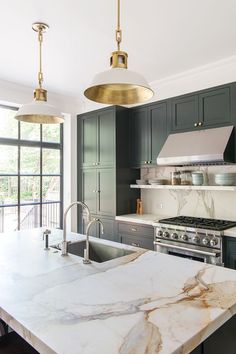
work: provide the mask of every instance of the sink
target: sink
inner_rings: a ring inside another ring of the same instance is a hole
[[[134,251],[132,251],[120,248],[114,247],[116,246],[105,245],[101,243],[97,242],[90,241],[89,244],[89,259],[96,262],[100,263],[105,262],[110,260],[128,255],[134,253]],[[84,250],[86,247],[86,241],[80,241],[76,242],[72,242],[68,244],[68,253],[72,254],[77,256],[84,257]],[[57,246],[50,246],[54,248],[60,248]]]

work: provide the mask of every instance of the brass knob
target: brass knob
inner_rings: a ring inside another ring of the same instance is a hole
[[[144,160],[144,164],[147,164],[149,162],[145,161]]]
[[[194,127],[197,127],[198,125],[198,123],[194,123]]]
[[[203,124],[203,122],[199,122],[198,125],[198,126],[202,126]]]

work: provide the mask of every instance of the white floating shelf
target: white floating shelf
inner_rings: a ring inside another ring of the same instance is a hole
[[[130,185],[131,188],[146,189],[164,189],[171,190],[169,189],[176,190],[199,190],[218,191],[236,191],[236,186],[212,186],[204,185],[200,186],[186,185],[139,185],[134,184]]]

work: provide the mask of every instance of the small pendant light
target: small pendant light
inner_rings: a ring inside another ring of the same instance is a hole
[[[90,87],[84,91],[84,95],[90,100],[101,103],[119,105],[140,103],[149,99],[153,96],[153,92],[146,80],[139,74],[127,69],[127,64],[128,54],[125,52],[120,50],[120,45],[122,38],[122,32],[120,26],[120,0],[118,0],[118,7],[117,28],[116,32],[117,50],[111,53],[110,63],[111,69],[96,75]]]
[[[42,66],[42,51],[43,33],[47,31],[49,27],[46,23],[34,23],[31,28],[38,33],[39,51],[39,66],[38,79],[39,87],[35,89],[34,94],[34,101],[28,104],[23,105],[17,112],[15,116],[17,120],[31,123],[50,124],[54,124],[63,123],[64,119],[61,113],[53,106],[47,103],[47,90],[42,88],[43,79]]]

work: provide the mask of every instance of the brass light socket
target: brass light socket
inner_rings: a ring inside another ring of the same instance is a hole
[[[126,52],[122,51],[113,51],[110,58],[110,66],[113,68],[122,68],[127,69],[128,65],[128,54]]]
[[[40,88],[38,88],[34,90],[34,100],[37,101],[43,101],[47,102],[47,90]]]

